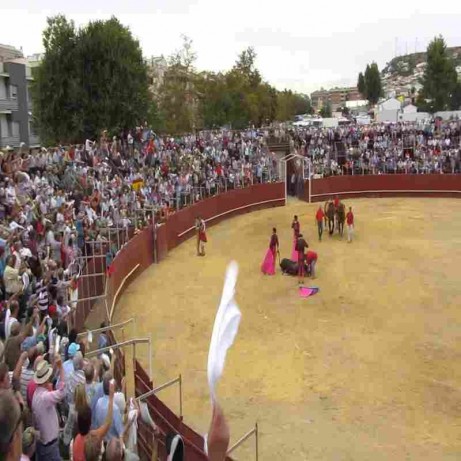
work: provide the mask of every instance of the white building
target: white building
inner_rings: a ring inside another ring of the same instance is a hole
[[[403,109],[403,113],[406,114],[412,114],[417,113],[417,108],[416,106],[412,104],[407,104]]]
[[[390,98],[378,104],[378,112],[383,111],[387,111],[400,110],[401,106],[401,102],[395,98]]]

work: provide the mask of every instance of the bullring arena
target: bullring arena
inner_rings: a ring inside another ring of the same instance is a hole
[[[158,229],[157,256],[162,262],[147,268],[129,284],[117,305],[113,323],[135,317],[138,336],[153,336],[153,387],[182,374],[184,420],[199,433],[206,433],[211,415],[206,374],[206,362],[213,321],[220,298],[226,264],[234,258],[241,266],[237,286],[237,301],[243,316],[236,342],[229,353],[219,395],[230,425],[233,442],[257,421],[259,426],[259,454],[261,459],[448,460],[460,459],[461,451],[459,414],[461,407],[459,348],[460,301],[459,264],[461,257],[461,202],[453,198],[459,189],[458,179],[448,175],[431,183],[413,184],[414,195],[439,195],[439,198],[359,198],[355,195],[401,195],[404,183],[371,193],[364,184],[360,194],[344,194],[343,201],[355,211],[356,233],[352,246],[337,235],[318,243],[314,218],[318,204],[295,200],[280,208],[280,190],[258,199],[251,199],[248,191],[234,191],[246,195],[236,206],[226,203],[223,208],[237,213],[220,213],[224,197],[209,199],[210,225],[216,215],[221,222],[210,228],[206,258],[197,258],[191,230],[193,210],[178,213],[168,229]],[[291,221],[294,214],[300,216],[301,230],[319,257],[316,284],[321,292],[307,299],[298,298],[296,279],[278,274],[273,277],[263,276],[259,270],[273,225],[278,229],[282,258],[291,253]],[[177,390],[169,388],[158,396],[177,413]],[[254,459],[254,446],[248,441],[234,453],[236,459]],[[146,258],[145,251],[138,251],[127,250],[125,274],[138,259]],[[150,359],[146,351],[138,347],[137,357],[146,370]],[[333,190],[330,184],[316,199],[322,199]],[[233,214],[269,207],[239,216]],[[259,203],[247,208],[244,202]],[[386,188],[382,178],[379,186]]]

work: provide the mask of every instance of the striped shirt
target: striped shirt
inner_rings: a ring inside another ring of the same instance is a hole
[[[36,283],[35,290],[35,294],[37,295],[38,299],[38,303],[39,309],[40,311],[44,311],[48,309],[49,302],[48,299],[48,290],[42,279],[41,279]]]
[[[67,377],[66,382],[66,400],[69,405],[74,403],[74,391],[78,384],[83,384],[84,386],[86,382],[85,375],[83,370],[75,370]]]
[[[33,379],[34,375],[34,369],[23,366],[22,369],[20,383],[20,391],[24,401],[27,401],[27,390],[29,382]]]

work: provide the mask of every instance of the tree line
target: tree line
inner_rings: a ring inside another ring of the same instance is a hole
[[[309,96],[288,90],[279,91],[264,80],[256,66],[256,54],[253,48],[246,49],[238,57],[233,67],[227,72],[198,71],[195,66],[196,56],[191,41],[184,36],[182,48],[168,57],[163,81],[154,95],[149,90],[148,71],[139,42],[133,38],[131,32],[114,17],[106,21],[93,21],[80,28],[76,28],[74,22],[61,15],[47,19],[47,26],[43,33],[44,57],[40,65],[35,69],[32,90],[34,120],[42,141],[49,143],[60,142],[77,142],[87,138],[96,138],[104,128],[115,134],[147,122],[155,131],[175,134],[227,126],[237,130],[251,125],[260,126],[275,120],[282,121],[292,120],[295,115],[313,112]]]

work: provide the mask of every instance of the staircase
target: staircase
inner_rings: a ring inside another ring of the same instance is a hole
[[[269,138],[267,142],[267,144],[269,151],[278,154],[279,157],[282,157],[286,155],[290,154],[290,145],[289,141],[285,141],[279,142],[279,140],[275,138]]]

